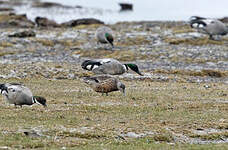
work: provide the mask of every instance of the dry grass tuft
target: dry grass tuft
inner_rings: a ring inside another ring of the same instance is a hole
[[[100,24],[93,24],[89,25],[79,25],[72,28],[79,30],[82,29],[87,29],[90,28],[88,29],[95,28],[95,29],[101,26],[104,26]]]
[[[46,39],[36,38],[35,41],[42,44],[42,45],[46,46],[53,47],[55,44],[53,40]]]
[[[11,55],[15,54],[15,52],[0,52],[0,56]]]
[[[0,47],[6,48],[4,47],[10,47],[15,46],[11,43],[7,42],[0,42]]]
[[[127,38],[123,41],[117,43],[117,45],[123,46],[138,45],[143,45],[150,44],[151,41],[146,39],[144,36],[136,36],[138,37],[131,38]]]
[[[201,45],[212,44],[221,45],[225,43],[223,41],[219,41],[211,40],[207,38],[203,38],[191,39],[181,39],[177,38],[179,39],[175,38],[166,38],[165,41],[166,42],[170,44],[176,45],[181,44],[197,45]]]
[[[0,129],[0,146],[7,146],[11,148],[38,149],[58,149],[65,147],[68,149],[74,148],[85,149],[100,149],[102,145],[109,149],[151,149],[151,147],[160,149],[165,147],[170,148],[183,146],[187,148],[198,148],[198,145],[180,144],[170,146],[166,143],[178,142],[175,139],[176,134],[181,134],[193,138],[199,138],[205,140],[218,140],[221,138],[227,138],[227,133],[199,135],[191,133],[196,128],[204,129],[213,128],[218,129],[222,128],[224,130],[227,126],[227,103],[219,102],[227,99],[228,95],[220,94],[227,91],[227,84],[215,83],[211,84],[209,89],[204,88],[204,84],[189,83],[167,82],[135,81],[123,81],[126,86],[127,95],[125,96],[118,92],[114,92],[107,96],[101,96],[101,94],[94,92],[79,80],[48,80],[44,78],[39,79],[35,78],[28,78],[23,80],[13,79],[0,79],[0,83],[9,82],[21,82],[28,86],[33,91],[34,95],[38,95],[46,97],[48,106],[45,110],[41,105],[25,106],[21,108],[16,108],[9,106],[2,100],[0,107],[0,113],[5,114],[1,116]],[[152,132],[153,134],[140,138],[126,138],[124,140],[117,137],[122,133],[127,133],[134,132],[138,134]],[[41,132],[44,136],[36,138],[31,138],[26,136],[19,131],[24,129],[34,129]],[[226,144],[218,144],[218,146],[227,147]],[[212,145],[204,145],[206,149]]]
[[[156,73],[171,74],[185,75],[190,76],[202,76],[200,77],[207,76],[219,78],[222,77],[227,77],[228,75],[228,71],[212,70],[203,70],[199,71],[183,70],[159,70],[159,69],[152,72]]]
[[[74,53],[72,54],[78,54],[82,57],[100,58],[101,58],[102,55],[105,58],[112,58],[117,59],[121,61],[133,61],[137,59],[137,54],[132,51],[128,50],[117,51],[105,50],[79,50],[81,51],[77,51]]]

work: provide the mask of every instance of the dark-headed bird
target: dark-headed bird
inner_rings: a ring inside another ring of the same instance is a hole
[[[17,104],[18,105],[22,107],[22,105],[34,105],[32,104],[37,103],[43,105],[45,108],[46,106],[46,99],[43,97],[38,96],[34,96],[29,88],[21,84],[17,83],[6,83],[4,84],[0,84],[0,89],[1,93],[5,99],[9,104],[14,104],[16,108]]]
[[[106,44],[110,44],[113,48],[114,46],[113,42],[114,40],[113,33],[112,29],[106,26],[102,26],[100,27],[96,30],[96,31],[95,35],[97,39],[98,43]]]
[[[129,69],[133,71],[142,76],[144,76],[143,75],[139,70],[137,65],[132,63],[123,64],[118,61],[118,60],[110,58],[106,58],[104,59],[98,59],[90,60],[86,60],[81,64],[82,68],[86,70],[91,71],[96,74],[104,74],[115,75],[119,75],[123,74],[128,71],[129,71]]]
[[[190,23],[191,27],[196,29],[201,33],[208,34],[210,39],[214,39],[213,36],[216,35],[222,35],[222,36],[227,34],[228,32],[228,28],[225,24],[218,20],[217,19],[207,18],[196,16],[192,16],[190,19]]]

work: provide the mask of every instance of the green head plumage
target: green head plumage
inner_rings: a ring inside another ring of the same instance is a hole
[[[135,72],[142,76],[144,75],[139,71],[139,70],[137,65],[135,64],[125,64],[125,65]]]
[[[109,43],[113,46],[113,42],[114,40],[112,35],[108,33],[105,33],[105,37]]]

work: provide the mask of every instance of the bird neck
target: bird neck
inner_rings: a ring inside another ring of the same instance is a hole
[[[123,64],[123,65],[125,72],[129,70],[129,68],[127,64]]]
[[[37,101],[35,97],[33,95],[32,100],[33,105],[35,103],[37,103]]]

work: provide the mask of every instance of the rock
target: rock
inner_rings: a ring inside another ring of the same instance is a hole
[[[3,0],[5,1],[0,1],[0,5],[4,5],[17,6],[21,6],[22,4],[22,2],[20,1],[9,1]]]
[[[0,12],[3,11],[14,11],[14,9],[12,8],[0,8]]]
[[[120,134],[119,136],[123,137],[124,139],[124,137],[133,138],[140,138],[146,136],[146,134],[142,133],[138,134],[134,132],[129,132],[126,134]]]
[[[8,27],[15,27],[30,28],[34,27],[35,24],[31,21],[29,20],[25,14],[19,15],[13,14],[15,13],[12,13],[8,14],[1,14],[0,17],[1,18],[0,21],[0,26],[1,28]]]
[[[36,2],[32,4],[32,7],[36,7],[45,8],[56,7],[60,7],[64,6],[58,3],[48,2]]]
[[[36,35],[34,31],[30,30],[26,31],[19,32],[12,34],[8,35],[8,37],[16,37],[20,38],[31,37],[35,37]]]
[[[67,27],[73,27],[79,25],[83,25],[98,24],[103,24],[105,23],[97,19],[91,18],[85,18],[81,19],[73,20],[60,24]]]
[[[2,146],[1,145],[0,150],[7,150],[12,149],[10,147],[6,146]]]
[[[121,11],[132,11],[133,9],[133,4],[127,3],[119,3],[119,4],[121,8],[120,12]]]
[[[60,27],[60,25],[55,22],[55,21],[47,19],[48,18],[42,17],[36,17],[35,19],[35,23],[36,23],[38,27]]]
[[[228,23],[228,17],[224,17],[218,20],[222,21],[224,23]]]
[[[38,2],[34,2],[32,5],[32,7],[41,8],[51,8],[55,7],[62,8],[81,8],[83,7],[79,5],[75,6],[71,6],[63,5],[59,3],[49,2],[44,2],[36,1]]]
[[[24,131],[23,133],[27,136],[33,138],[38,138],[42,136],[40,135],[34,131],[28,132],[30,131]]]
[[[212,87],[208,85],[204,85],[205,90],[206,89],[210,88]],[[198,129],[197,128],[197,130],[198,130]]]

